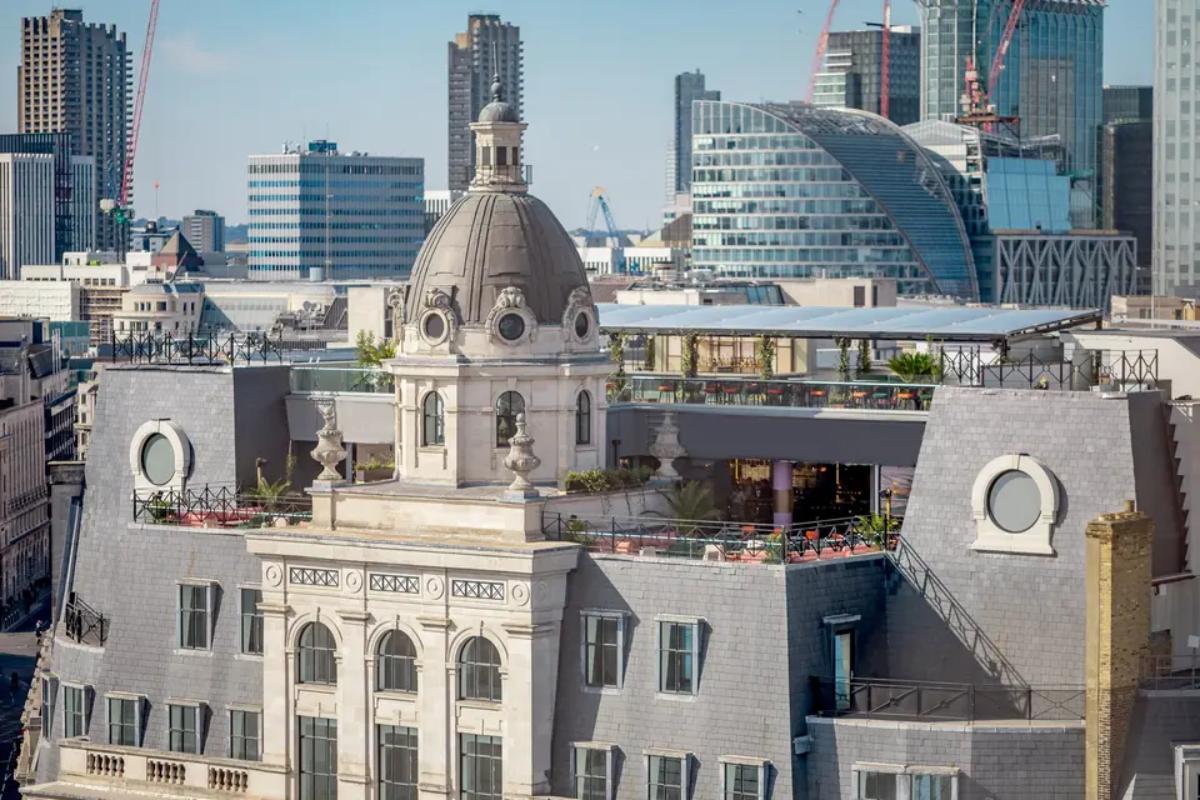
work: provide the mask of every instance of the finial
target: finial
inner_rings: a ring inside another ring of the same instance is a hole
[[[510,450],[503,463],[514,475],[514,480],[505,493],[506,497],[525,498],[538,497],[537,490],[527,478],[540,464],[540,460],[533,451],[534,438],[527,434],[525,415],[521,412],[515,419],[516,433],[509,439]]]
[[[317,401],[318,411],[324,423],[322,428],[317,433],[318,444],[311,452],[311,457],[324,467],[317,479],[322,481],[341,481],[342,477],[336,470],[337,465],[345,458],[346,452],[343,446],[342,433],[336,426],[336,407],[332,398],[322,398]]]
[[[492,98],[492,102],[499,102],[503,100],[503,89],[498,72],[493,74],[493,81],[491,86]]]

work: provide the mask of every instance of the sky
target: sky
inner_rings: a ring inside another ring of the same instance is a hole
[[[547,202],[568,229],[585,224],[592,187],[605,186],[619,228],[654,227],[664,200],[666,148],[672,131],[673,75],[699,67],[726,100],[755,101],[803,98],[816,39],[828,7],[827,0],[591,0],[493,0],[488,6],[438,0],[162,0],[135,172],[135,208],[138,215],[178,217],[196,208],[214,208],[232,224],[246,222],[245,160],[250,153],[277,153],[284,142],[330,137],[344,150],[425,158],[427,189],[446,187],[447,44],[472,12],[491,12],[521,27],[525,58],[526,160],[533,165],[533,192]],[[1152,0],[1110,0],[1106,16],[1105,83],[1152,82]],[[0,17],[0,132],[16,131],[16,69],[20,59],[20,17],[49,13],[47,0],[1,0]],[[137,82],[150,0],[77,0],[87,22],[113,23],[128,34]],[[880,18],[881,0],[841,0],[834,29],[853,29]],[[894,0],[893,24],[917,23],[913,0]]]

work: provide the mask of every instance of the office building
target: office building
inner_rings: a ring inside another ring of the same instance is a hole
[[[97,202],[95,191],[95,162],[92,157],[72,155],[71,135],[66,133],[25,133],[21,134],[0,134],[0,153],[51,154],[54,160],[54,261],[60,260],[67,251],[94,249],[94,231]]]
[[[976,127],[942,121],[928,120],[904,127],[905,134],[926,151],[931,161],[940,169],[955,198],[972,247],[982,302],[1064,306],[1076,308],[1108,308],[1112,297],[1132,292],[1136,285],[1136,238],[1127,231],[1110,229],[1076,229],[1071,222],[1071,178],[1060,168],[1062,148],[1055,136],[1023,141],[1003,131],[985,132]]]
[[[830,32],[822,73],[817,74],[813,100],[816,105],[859,109],[881,114],[882,60],[882,31],[878,29]],[[889,106],[888,118],[900,126],[920,120],[920,31],[912,26],[892,26],[890,35]]]
[[[673,185],[668,194],[668,198],[689,191],[692,179],[692,136],[693,102],[698,101],[719,101],[722,97],[720,91],[707,89],[705,75],[698,69],[693,72],[686,72],[676,75],[674,81],[674,138],[670,153],[672,164],[668,174],[673,180]]]
[[[452,190],[427,190],[424,195],[424,227],[426,236],[436,223],[457,199],[462,196],[463,192]]]
[[[18,124],[20,133],[69,133],[72,154],[94,158],[94,192],[97,198],[116,198],[119,194],[132,109],[132,77],[130,56],[124,33],[118,33],[115,26],[85,23],[80,10],[54,9],[49,16],[23,18],[22,22],[22,59],[18,71]],[[116,251],[121,234],[114,218],[100,211],[98,202],[92,207],[95,247]],[[92,245],[88,242],[72,241],[69,249],[79,250]]]
[[[55,246],[54,157],[48,154],[0,153],[0,279],[17,280],[23,265],[42,263],[52,260]]]
[[[1155,0],[1154,9],[1155,17],[1153,127],[1153,248],[1152,281],[1154,295],[1171,294],[1178,288],[1200,285],[1200,199],[1192,177],[1199,174],[1200,149],[1196,148],[1196,138],[1200,131],[1200,85],[1196,85],[1192,67],[1200,58],[1200,38],[1196,34],[1196,25],[1200,18],[1200,3],[1195,0]]]
[[[1000,114],[1018,116],[1021,136],[1029,139],[1058,134],[1064,147],[1064,168],[1073,179],[1072,224],[1077,228],[1096,226],[1098,203],[1096,186],[1098,133],[1103,113],[1102,90],[1103,1],[1099,0],[1036,0],[1025,5],[996,87],[989,87],[989,100]],[[1007,0],[917,0],[922,15],[922,120],[952,120],[962,114],[965,62],[973,57],[984,80],[999,44],[1012,3]]]
[[[523,107],[523,52],[519,26],[501,21],[497,14],[471,14],[468,18],[467,30],[457,34],[448,45],[448,188],[459,192],[467,190],[475,165],[473,146],[469,127],[483,107],[489,102],[493,80],[498,75],[505,96],[520,114]]]
[[[224,231],[225,227],[225,218],[214,211],[197,209],[193,214],[184,216],[181,225],[182,232],[186,238],[196,250],[202,253],[211,252],[223,252],[225,247]]]
[[[356,152],[340,153],[335,143],[317,139],[303,149],[293,146],[280,155],[254,155],[249,157],[249,279],[256,280],[321,279],[360,279],[402,277],[409,272],[424,236],[424,167],[422,159],[379,156]]]
[[[692,214],[692,267],[728,277],[781,278],[844,277],[895,277],[903,294],[945,294],[971,300],[979,300],[971,246],[950,189],[923,149],[910,140],[899,127],[867,112],[815,107],[804,104],[768,105],[702,101],[694,104]]]
[[[1103,123],[1109,123],[1131,121],[1147,121],[1153,119],[1153,105],[1154,87],[1139,85],[1105,85],[1103,89]]]

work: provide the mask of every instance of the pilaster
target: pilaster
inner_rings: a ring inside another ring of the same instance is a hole
[[[422,743],[418,755],[418,790],[420,800],[446,800],[453,790],[455,734],[453,722],[453,712],[456,694],[453,679],[454,674],[449,652],[449,638],[454,627],[445,615],[431,616],[418,617],[423,642],[421,680],[418,696]]]
[[[369,765],[370,741],[369,729],[372,716],[370,692],[366,682],[366,627],[371,615],[361,610],[337,610],[336,614],[340,621],[343,638],[338,668],[338,796],[344,800],[367,800],[371,780]]]
[[[285,768],[290,764],[291,738],[288,734],[292,714],[289,684],[289,671],[292,660],[291,651],[287,644],[287,620],[290,610],[289,606],[282,602],[260,602],[257,607],[263,618],[263,650],[262,759],[264,763]],[[281,570],[277,564],[267,567],[268,583],[271,575],[270,569]]]

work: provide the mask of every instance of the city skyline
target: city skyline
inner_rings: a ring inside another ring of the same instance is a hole
[[[283,142],[328,136],[347,149],[425,158],[427,190],[446,186],[445,41],[461,28],[473,7],[456,4],[399,9],[362,2],[346,3],[335,17],[316,18],[317,5],[301,0],[284,17],[265,7],[222,2],[201,7],[163,6],[139,152],[134,196],[138,215],[179,217],[195,208],[214,208],[233,224],[247,222],[245,174],[248,155],[277,153]],[[803,96],[816,34],[824,17],[824,2],[797,15],[795,5],[771,1],[752,17],[737,9],[670,2],[659,8],[659,19],[672,18],[673,36],[663,38],[635,4],[621,2],[604,7],[563,10],[543,0],[527,0],[487,9],[520,26],[527,50],[526,116],[539,120],[527,143],[537,191],[571,229],[583,223],[592,186],[606,185],[620,227],[654,226],[660,219],[665,151],[671,137],[673,75],[698,68],[730,101],[794,100]],[[1108,9],[1106,28],[1146,41],[1147,48],[1121,47],[1112,34],[1106,40],[1105,83],[1149,83],[1152,76],[1150,20],[1125,1]],[[16,66],[20,59],[19,22],[22,16],[49,13],[48,3],[17,0],[0,11],[0,63],[11,67],[10,78],[0,81],[0,128],[16,130]],[[115,23],[128,37],[135,60],[140,58],[148,5],[140,0],[115,0],[102,6],[83,6],[85,21]],[[833,28],[854,29],[873,17],[875,2],[846,0]],[[893,23],[916,23],[915,7],[898,2]],[[746,53],[778,52],[777,60],[750,60]],[[350,83],[344,75],[366,75]],[[582,29],[587,36],[562,35]]]

